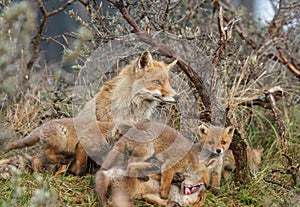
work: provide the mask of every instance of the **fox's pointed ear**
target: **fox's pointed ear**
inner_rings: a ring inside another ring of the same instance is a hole
[[[137,69],[144,69],[148,66],[153,64],[153,59],[151,53],[148,51],[144,52],[143,52],[139,58],[137,62]]]
[[[218,160],[214,158],[212,159],[211,159],[206,162],[206,166],[209,170],[215,167],[216,166],[218,161],[216,161]]]
[[[166,68],[168,70],[169,70],[174,67],[177,63],[178,59],[175,59],[175,60],[168,64]]]
[[[229,137],[233,137],[233,136],[235,129],[233,126],[230,126],[225,129],[225,133],[228,134]]]
[[[208,136],[209,129],[205,124],[201,124],[198,128],[198,133],[201,139],[205,141],[207,134]]]

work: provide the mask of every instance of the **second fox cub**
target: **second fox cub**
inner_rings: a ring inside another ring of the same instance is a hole
[[[43,171],[43,167],[48,164],[52,164],[65,165],[71,162],[69,169],[70,172],[77,175],[81,174],[86,168],[88,156],[93,156],[92,153],[88,155],[85,149],[95,149],[95,156],[99,157],[98,161],[105,158],[105,156],[112,147],[113,143],[115,142],[114,137],[117,139],[118,136],[111,136],[111,132],[114,127],[114,123],[110,122],[97,122],[86,119],[78,118],[73,119],[71,118],[62,119],[52,120],[45,123],[32,131],[29,135],[17,141],[9,143],[5,148],[5,153],[13,149],[21,148],[34,145],[38,142],[42,143],[43,150],[41,153],[33,157],[31,161],[34,171],[39,172]],[[94,150],[89,150],[90,153]],[[94,157],[93,160],[98,160]]]
[[[105,84],[95,96],[93,99],[86,103],[83,109],[78,116],[96,116],[96,120],[101,121],[115,121],[117,122],[125,120],[140,122],[140,121],[153,120],[152,116],[153,110],[157,107],[160,102],[176,102],[179,97],[171,86],[169,80],[168,71],[176,64],[177,60],[173,61],[172,63],[168,64],[154,60],[149,52],[143,52],[139,58],[121,70],[120,74]]]
[[[120,134],[124,134],[115,144],[112,150],[108,154],[106,159],[101,168],[102,170],[109,169],[114,166],[115,161],[122,155],[129,155],[130,157],[127,163],[145,161],[151,158],[158,159],[162,175],[161,178],[161,185],[160,192],[161,198],[165,199],[168,198],[171,182],[175,173],[184,173],[187,171],[194,171],[197,175],[199,166],[199,156],[201,153],[202,145],[199,143],[195,143],[184,137],[178,132],[172,128],[164,124],[153,122],[148,122],[146,123],[137,123],[129,125],[125,123],[119,124],[118,129]],[[129,174],[133,176],[141,176],[139,175],[135,175]],[[123,129],[126,133],[122,133]]]
[[[218,188],[220,185],[221,176],[223,164],[223,159],[224,153],[228,150],[231,143],[234,132],[234,127],[230,126],[226,128],[211,125],[209,127],[203,124],[199,126],[199,135],[201,140],[203,144],[203,147],[201,152],[200,159],[208,159],[215,158],[218,160],[217,164],[213,170],[212,169],[211,178],[211,185]]]
[[[159,175],[150,174],[147,181],[141,180],[137,177],[128,175],[137,170],[147,168],[151,168],[152,163],[144,162],[133,162],[128,164],[127,170],[114,167],[106,171],[104,170],[99,170],[96,175],[95,190],[101,205],[106,206],[108,202],[107,194],[111,196],[112,204],[113,207],[129,207],[133,206],[132,201],[137,198],[141,198],[152,204],[171,207],[176,206],[186,206],[199,207],[204,205],[206,197],[205,189],[208,184],[209,178],[209,170],[213,167],[216,162],[215,160],[211,160],[208,162],[203,162],[198,165],[199,169],[198,168],[199,173],[195,173],[194,171],[190,171],[184,174],[185,179],[181,183],[180,187],[172,184],[170,190],[169,199],[161,199],[159,193]],[[131,172],[129,174],[129,168]]]

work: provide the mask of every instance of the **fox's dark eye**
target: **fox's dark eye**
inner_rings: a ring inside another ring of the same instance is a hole
[[[215,143],[212,141],[207,142],[211,145],[213,145]]]
[[[159,85],[161,85],[162,84],[160,80],[154,80],[153,82]]]
[[[222,141],[221,144],[224,145],[227,143],[224,141]]]

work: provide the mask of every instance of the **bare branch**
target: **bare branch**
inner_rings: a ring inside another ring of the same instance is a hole
[[[66,3],[62,6],[48,13],[43,2],[41,1],[43,0],[36,0],[40,10],[43,15],[43,16],[39,25],[38,28],[36,36],[33,39],[33,49],[32,54],[28,62],[27,63],[26,69],[27,71],[23,78],[24,87],[26,88],[26,81],[30,79],[30,71],[32,68],[38,56],[40,44],[42,38],[43,32],[45,28],[47,21],[49,17],[54,15],[62,11],[76,1],[77,0],[71,0]]]
[[[64,10],[69,6],[75,2],[77,0],[70,0],[62,6],[60,7],[59,8],[47,13],[48,18],[49,17],[54,15]]]
[[[278,93],[276,94],[280,93],[282,96],[283,90],[280,86],[279,86],[269,89],[266,93],[266,97],[270,104],[276,120],[281,138],[283,142],[285,148],[285,152],[287,152],[288,148],[288,139],[286,135],[286,128],[284,123],[282,114],[276,103],[275,94]]]
[[[278,53],[279,51],[280,56],[270,53],[266,54],[258,53],[264,56],[268,57],[274,60],[278,60],[286,65],[291,71],[297,75],[297,77],[300,77],[300,70],[293,64],[287,59],[280,47],[277,47]],[[258,48],[257,43],[240,27],[236,25],[233,25],[233,27],[242,38],[255,50],[259,49]],[[269,33],[273,33],[273,37],[279,34],[279,29],[282,28],[282,24],[281,27],[276,27],[276,31],[274,33],[270,27],[269,32]],[[272,21],[273,23],[274,24],[275,24],[275,20],[279,14],[280,6]],[[229,17],[224,14],[223,16],[224,20],[228,23],[231,21]],[[215,7],[219,9],[220,8],[220,4],[219,1],[214,1],[214,3]]]
[[[219,46],[215,52],[212,62],[216,64],[217,63],[219,62],[224,51],[226,47],[227,36],[226,32],[224,28],[223,19],[223,9],[221,5],[219,8],[218,25],[220,36],[219,42]]]
[[[236,25],[233,25],[233,27],[241,37],[249,43],[253,49],[257,49],[257,45],[255,41],[250,37],[249,36],[242,28]],[[230,18],[225,14],[223,14],[223,16],[224,20],[228,23],[231,22]],[[219,1],[214,1],[214,6],[219,9],[220,8],[220,4]]]

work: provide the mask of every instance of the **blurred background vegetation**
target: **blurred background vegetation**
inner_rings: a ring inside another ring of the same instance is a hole
[[[124,44],[119,48],[119,43],[135,37],[137,30],[162,40],[158,34],[166,34],[165,39],[178,39],[188,45],[183,47],[171,42],[164,41],[176,54],[189,64],[203,82],[210,97],[212,114],[216,116],[228,117],[251,147],[264,147],[263,164],[261,172],[255,175],[247,186],[240,186],[230,180],[224,181],[222,189],[217,196],[208,192],[207,206],[300,206],[299,178],[300,110],[300,5],[298,1],[282,0],[268,0],[264,1],[238,0],[211,1],[207,0],[131,0],[125,1],[101,0],[73,0],[65,1],[43,0],[28,1],[22,0],[1,0],[0,5],[0,118],[1,126],[0,135],[1,145],[11,140],[26,135],[34,128],[49,119],[75,116],[81,105],[76,102],[78,78],[89,68],[93,69],[99,79],[95,87],[85,89],[89,94],[82,103],[92,97],[102,83],[115,75],[115,65],[119,59],[126,63],[140,52],[132,42],[128,45]],[[47,174],[40,178],[30,174],[22,175],[16,174],[15,180],[0,180],[4,190],[0,194],[3,206],[43,206],[45,198],[52,197],[46,206],[96,206],[96,199],[93,193],[93,177],[89,175],[79,178],[66,176],[59,178]],[[112,54],[110,50],[118,53],[109,67],[90,67],[103,62],[100,57],[108,57]],[[188,111],[189,116],[193,116],[193,120],[198,119],[205,110],[205,106],[192,104],[198,111]],[[190,81],[178,66],[176,73],[185,83]],[[191,86],[184,86],[181,90],[186,94],[192,93],[196,90]],[[167,59],[168,55],[152,48],[158,58]],[[141,201],[136,201],[139,206],[147,205]],[[33,151],[23,150],[29,154]]]

